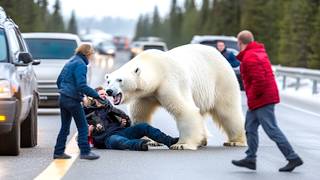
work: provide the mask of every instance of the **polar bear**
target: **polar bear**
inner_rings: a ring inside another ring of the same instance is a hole
[[[179,132],[179,142],[169,148],[173,149],[189,149],[194,150],[207,143],[207,128],[205,127],[204,116],[209,114],[212,118],[224,131],[228,137],[228,141],[223,145],[236,146],[241,146],[245,145],[245,140],[244,125],[241,102],[240,88],[233,70],[226,60],[215,48],[203,45],[195,44],[190,44],[174,48],[175,49],[165,52],[158,50],[146,50],[118,69],[110,74],[106,74],[105,78],[107,82],[107,92],[113,96],[115,105],[125,103],[129,104],[129,110],[132,120],[136,123],[145,122],[150,123],[152,119],[152,115],[159,106],[165,108],[170,114],[174,116]]]

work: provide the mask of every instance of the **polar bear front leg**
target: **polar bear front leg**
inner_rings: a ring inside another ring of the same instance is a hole
[[[136,124],[145,122],[146,123],[151,124],[152,116],[155,111],[159,105],[159,103],[155,98],[151,98],[143,98],[137,99],[133,101],[129,104],[129,107],[130,117],[133,123]]]
[[[201,145],[204,138],[204,130],[203,124],[201,118],[202,118],[197,109],[198,108],[187,108],[180,113],[174,114],[179,132],[179,140],[177,144],[171,146],[170,149],[179,150],[188,149],[192,150],[196,150]]]
[[[131,119],[134,125],[135,124],[142,123],[146,123],[151,124],[153,114],[159,105],[159,102],[153,98],[149,97],[151,98],[143,98],[135,100],[133,102],[129,104],[129,110]],[[150,141],[147,144],[151,146],[162,146],[162,144],[152,140],[150,138],[144,137],[142,138]]]
[[[188,102],[188,98],[182,98],[176,94],[174,95],[165,95],[159,98],[161,104],[169,113],[173,115],[176,121],[179,132],[179,141],[175,144],[170,147],[170,149],[179,150],[188,149],[192,150],[196,150],[200,146],[202,141],[205,137],[203,122],[199,109],[195,106],[194,102],[190,100]]]

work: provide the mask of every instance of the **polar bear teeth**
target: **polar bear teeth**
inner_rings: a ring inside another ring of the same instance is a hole
[[[117,95],[113,97],[114,99],[114,104],[116,105],[120,104],[122,98],[122,94],[120,93],[117,94]]]

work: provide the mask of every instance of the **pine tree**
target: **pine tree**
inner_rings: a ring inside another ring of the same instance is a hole
[[[213,5],[210,9],[210,22],[207,23],[207,28],[209,33],[213,34],[222,35],[230,35],[234,36],[239,32],[240,28],[240,15],[241,11],[240,1],[242,0],[213,0]]]
[[[172,0],[169,16],[170,30],[170,38],[168,42],[169,42],[169,47],[174,47],[179,45],[180,43],[181,45],[181,32],[183,21],[183,13],[180,7],[178,7],[177,2],[177,0]]]
[[[74,11],[72,11],[70,20],[69,21],[68,28],[68,32],[75,34],[78,34],[78,30],[77,25],[76,16]]]
[[[320,69],[320,40],[319,42],[320,36],[320,5],[318,5],[317,16],[316,14],[315,20],[313,24],[313,33],[310,40],[311,48],[312,52],[309,56],[308,65],[309,68],[318,69]]]
[[[49,24],[49,28],[48,31],[55,32],[63,32],[65,31],[63,19],[60,10],[61,12],[60,7],[61,9],[60,5],[60,1],[58,0],[56,0],[56,2],[54,6],[54,11],[52,15],[51,16]]]
[[[184,12],[184,19],[187,19],[182,23],[181,36],[181,40],[182,44],[186,44],[190,42],[193,36],[199,33],[198,30],[199,30],[198,25],[198,12],[195,5],[195,1],[193,0],[186,0],[184,6],[185,11]]]
[[[41,25],[40,29],[37,29],[37,31],[47,31],[49,22],[50,15],[47,8],[48,6],[48,1],[46,0],[38,0],[37,4],[39,8],[38,19],[38,20]]]
[[[160,34],[160,30],[161,22],[159,14],[158,8],[159,7],[155,6],[152,19],[151,31],[151,35],[155,36],[159,36]]]
[[[310,53],[311,49],[308,41],[310,39],[312,28],[312,14],[311,1],[309,0],[302,1],[298,0],[285,1],[284,16],[283,20],[281,23],[279,55],[279,59],[284,65],[302,67],[307,67],[307,59]]]
[[[200,32],[200,34],[207,34],[206,31],[206,25],[209,18],[210,9],[209,11],[210,5],[209,7],[210,3],[209,0],[203,0],[202,3],[202,5],[199,13],[198,24],[199,29],[198,29]]]

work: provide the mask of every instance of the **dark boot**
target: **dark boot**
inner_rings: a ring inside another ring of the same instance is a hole
[[[232,164],[234,164],[236,166],[241,167],[245,167],[252,170],[256,170],[256,161],[254,160],[243,159],[241,160],[232,160]]]
[[[148,151],[148,144],[149,140],[143,140],[140,144],[139,151]]]
[[[80,155],[80,159],[93,160],[98,159],[100,156],[93,153],[94,152],[89,152],[88,154]]]
[[[302,159],[298,157],[298,158],[290,160],[289,161],[287,165],[279,169],[280,172],[289,172],[293,171],[296,167],[301,166],[303,163]]]
[[[71,157],[71,156],[64,153],[60,155],[54,154],[53,159],[70,159]]]

